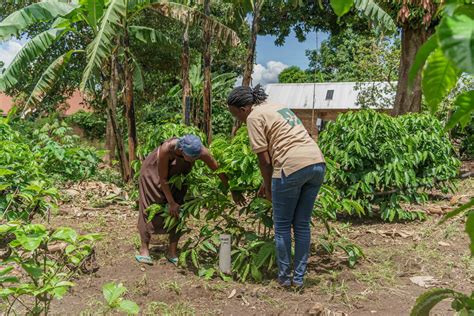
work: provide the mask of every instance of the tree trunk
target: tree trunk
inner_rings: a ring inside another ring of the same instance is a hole
[[[115,158],[116,144],[114,132],[111,120],[109,116],[110,115],[107,115],[106,136],[106,148],[108,152],[105,158],[105,162],[110,166],[112,166],[112,163]]]
[[[245,68],[243,76],[242,86],[250,86],[252,78],[253,68],[255,57],[256,45],[259,28],[260,11],[261,1],[256,0],[254,5],[253,16],[252,27],[251,32],[251,36],[248,48]]]
[[[251,36],[247,51],[247,55],[245,67],[243,77],[242,86],[250,86],[252,79],[253,68],[255,59],[256,44],[257,40],[257,36],[259,29],[259,21],[260,17],[261,1],[256,0],[254,5],[252,25]],[[236,119],[233,126],[231,135],[235,136],[242,123]]]
[[[433,32],[435,28],[431,27],[427,29],[423,26],[417,29],[411,28],[408,24],[404,24],[402,28],[401,43],[401,51],[399,71],[397,90],[394,104],[393,115],[401,115],[410,112],[421,112],[421,106],[422,95],[421,86],[421,70],[418,74],[413,83],[413,87],[410,92],[408,88],[408,74],[415,59],[416,54],[419,49],[426,41]]]
[[[127,158],[125,150],[123,145],[122,134],[119,125],[117,121],[117,112],[116,112],[118,101],[117,97],[119,88],[119,76],[117,66],[116,56],[112,54],[111,61],[111,76],[110,91],[108,101],[108,113],[114,133],[115,137],[121,169],[122,179],[126,182],[130,181],[131,177],[131,171],[129,162]]]
[[[211,99],[211,25],[209,20],[210,16],[210,0],[204,0],[204,12],[207,18],[204,24],[204,77],[203,100],[203,130],[206,134],[208,143],[211,143],[212,137],[211,112],[212,114]]]
[[[183,93],[182,100],[182,110],[184,121],[186,125],[190,125],[191,107],[191,85],[189,77],[190,62],[189,33],[189,22],[187,22],[185,26],[185,30],[183,36],[183,48],[181,61],[182,63],[182,89]]]
[[[133,87],[133,83],[132,62],[132,58],[129,52],[129,38],[128,33],[129,32],[125,31],[124,38],[124,50],[125,54],[124,69],[124,76],[125,84],[124,95],[125,113],[127,123],[128,135],[128,144],[129,164],[136,160],[137,137],[136,128],[136,124],[134,108]],[[130,166],[131,175],[133,175],[133,171]]]

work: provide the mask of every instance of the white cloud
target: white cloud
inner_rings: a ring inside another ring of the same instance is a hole
[[[259,84],[263,86],[270,83],[277,83],[279,74],[286,68],[289,66],[279,61],[270,61],[265,65],[259,64],[255,64],[254,67],[252,77],[252,86]],[[242,77],[239,77],[236,82],[236,86],[241,85],[242,81]]]
[[[6,68],[12,61],[17,53],[20,51],[24,44],[23,42],[16,40],[11,40],[0,44],[0,61],[4,61],[4,67]]]

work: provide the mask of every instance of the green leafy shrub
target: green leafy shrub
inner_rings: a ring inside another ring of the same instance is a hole
[[[0,145],[2,149],[0,153],[0,215],[8,220],[21,219],[28,222],[36,214],[43,215],[56,208],[56,203],[58,196],[57,191],[52,184],[52,178],[58,178],[65,180],[81,180],[92,176],[95,172],[100,161],[100,153],[93,148],[85,147],[80,144],[78,136],[70,134],[71,129],[64,123],[45,124],[41,129],[35,130],[30,134],[21,133],[10,125],[9,120],[0,118]]]
[[[84,132],[86,137],[92,140],[97,139],[103,139],[106,132],[106,116],[95,112],[88,112],[81,110],[66,118],[66,122],[70,124],[74,124],[81,128]]]
[[[470,160],[474,159],[474,116],[472,116],[468,124],[464,128],[458,124],[452,131],[452,137],[456,139],[459,143],[459,153],[460,157],[465,159]]]
[[[148,215],[147,218],[147,222],[151,222],[151,221],[156,215],[163,216],[164,220],[163,228],[168,231],[174,229],[178,232],[180,232],[184,229],[185,222],[184,218],[188,216],[185,214],[184,210],[180,210],[180,213],[178,219],[170,214],[168,205],[164,206],[157,204],[153,204],[148,207],[146,211]]]
[[[41,128],[33,132],[30,145],[37,158],[42,164],[45,170],[49,174],[54,174],[65,180],[82,180],[93,176],[97,170],[98,165],[101,160],[102,153],[93,148],[80,144],[80,138],[76,135],[72,134],[72,130],[66,123],[57,121],[52,124],[46,124]]]
[[[327,128],[321,135],[320,142],[321,148],[326,157],[336,163],[334,168],[328,172],[328,183],[341,192],[343,197],[359,202],[372,216],[377,210],[384,220],[411,220],[424,217],[424,213],[404,211],[400,204],[404,202],[415,203],[424,203],[428,198],[425,190],[435,188],[446,190],[452,189],[452,179],[457,175],[460,162],[455,158],[453,148],[440,122],[432,116],[425,114],[410,114],[396,118],[370,110],[341,114],[336,121],[328,124]]]
[[[9,251],[4,251],[0,263],[0,297],[8,306],[8,311],[21,304],[20,310],[24,309],[24,314],[33,315],[48,315],[52,299],[61,299],[74,284],[72,280],[83,268],[83,264],[93,255],[93,243],[101,237],[96,234],[80,235],[71,228],[63,227],[50,232],[41,224],[22,224],[18,222],[10,222],[0,226],[0,240],[10,240],[6,246]],[[21,271],[21,275],[11,274],[14,270]]]
[[[262,183],[262,178],[258,169],[258,163],[257,156],[253,154],[249,146],[248,134],[246,128],[240,128],[235,137],[230,140],[224,137],[216,138],[211,145],[211,151],[214,157],[219,163],[220,167],[219,172],[225,173],[230,179],[229,183],[231,190],[255,190],[259,188]]]
[[[53,188],[52,184],[48,178],[40,161],[18,132],[13,130],[9,125],[7,120],[0,118],[0,153],[0,216],[10,220],[18,219],[29,220],[36,214],[44,215],[50,210],[56,208],[56,201],[58,197],[57,190]]]

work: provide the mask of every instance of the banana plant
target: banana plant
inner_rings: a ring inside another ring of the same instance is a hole
[[[239,41],[236,33],[217,21],[186,5],[186,2],[178,1],[128,0],[111,0],[105,10],[96,36],[87,49],[87,63],[80,86],[81,90],[85,90],[87,85],[91,87],[94,83],[95,74],[100,73],[103,64],[114,54],[120,51],[123,56],[123,65],[125,81],[124,86],[124,101],[128,132],[128,163],[132,163],[136,158],[137,138],[133,94],[134,88],[133,77],[142,77],[132,75],[135,66],[135,72],[139,69],[130,49],[130,36],[129,23],[134,17],[146,9],[151,9],[162,15],[183,23],[204,23],[209,26],[216,37],[224,41],[229,41],[235,44]],[[142,35],[141,39],[146,38]]]
[[[124,28],[122,22],[125,17],[132,18],[145,9],[153,9],[162,15],[184,23],[188,22],[198,24],[206,20],[202,13],[184,4],[186,1],[120,0],[112,0],[106,4],[104,0],[93,1],[81,0],[76,4],[71,4],[54,0],[49,0],[32,4],[13,13],[0,22],[0,40],[3,41],[19,35],[27,28],[38,23],[52,22],[51,28],[29,40],[16,56],[10,65],[0,77],[0,92],[12,87],[18,82],[16,78],[26,67],[48,51],[58,40],[77,31],[73,25],[81,22],[85,23],[94,32],[94,38],[85,50],[68,50],[48,67],[41,77],[26,104],[26,108],[37,105],[51,89],[51,85],[64,70],[74,54],[87,54],[88,63],[84,71],[80,87],[82,91],[88,88],[94,89],[93,77],[100,72],[113,50],[117,48],[116,37],[127,32],[132,39],[147,43],[158,43],[168,45],[173,45],[171,41],[155,29],[139,26],[128,25]],[[214,33],[221,40],[235,45],[239,43],[239,39],[236,33],[212,18],[210,23]],[[139,75],[138,63],[135,59],[132,68],[137,69],[135,79],[139,88],[143,85]]]
[[[85,50],[72,49],[67,51],[49,66],[36,84],[24,107],[24,113],[30,112],[49,92],[75,54],[86,54],[87,63],[83,72],[80,90],[94,91],[105,86],[101,79],[109,77],[107,68],[113,56],[122,61],[124,73],[124,102],[127,121],[129,156],[126,161],[121,153],[122,170],[131,170],[130,165],[136,158],[137,139],[133,97],[134,88],[143,88],[142,70],[130,49],[130,42],[134,40],[145,42],[159,43],[166,46],[172,45],[170,40],[151,28],[129,25],[132,19],[146,9],[152,9],[162,15],[184,23],[201,23],[207,20],[215,36],[224,41],[229,41],[236,45],[239,40],[235,32],[213,19],[206,17],[200,12],[187,6],[181,1],[126,0],[96,1],[81,0],[76,4],[68,4],[54,0],[33,4],[13,13],[0,23],[0,39],[4,40],[19,34],[26,28],[39,22],[52,22],[51,28],[29,40],[15,58],[12,63],[0,77],[0,92],[12,87],[17,83],[17,75],[43,55],[61,38],[77,31],[75,25],[82,22],[92,30],[93,38]],[[118,129],[114,128],[115,138],[120,141]],[[130,172],[123,172],[126,181],[130,179]],[[110,98],[116,98],[112,93],[108,93]]]
[[[92,1],[81,0],[78,4],[70,4],[58,1],[50,0],[32,4],[15,12],[0,22],[0,40],[7,40],[13,36],[17,36],[28,27],[40,23],[48,22],[52,23],[49,29],[28,40],[9,66],[0,77],[0,91],[5,91],[18,83],[17,77],[29,64],[34,62],[43,55],[48,53],[49,49],[61,39],[74,33],[78,32],[74,25],[78,23],[85,23],[96,36],[107,32],[101,29],[104,20],[112,19],[110,11],[105,10],[104,0]],[[62,72],[64,72],[68,65],[73,59],[75,55],[89,53],[89,46],[87,50],[70,49],[51,63],[43,73],[37,82],[26,102],[24,110],[30,110],[41,102],[50,91]],[[129,32],[136,41],[171,44],[170,40],[156,30],[137,26],[129,26]],[[142,82],[137,74],[137,86],[142,87]],[[85,71],[90,71],[87,67]]]
[[[198,109],[202,107],[203,101],[204,76],[202,74],[202,67],[200,61],[190,66],[188,78],[190,86],[189,89],[191,97],[190,99],[191,103],[190,112],[193,116],[193,121],[198,122],[200,118]],[[211,84],[211,88],[213,95],[214,102],[225,99],[226,98],[230,88],[234,85],[236,78],[236,74],[232,73],[225,73],[221,74],[212,75]],[[176,85],[168,91],[168,96],[178,99],[184,92],[186,88],[180,85]]]

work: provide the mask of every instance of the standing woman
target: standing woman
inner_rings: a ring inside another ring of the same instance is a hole
[[[266,198],[272,202],[278,269],[279,267],[278,280],[282,286],[302,286],[310,250],[310,225],[312,212],[316,197],[323,182],[325,171],[325,162],[322,154],[318,146],[310,136],[300,120],[291,110],[284,106],[265,102],[267,96],[261,86],[257,85],[254,89],[242,86],[234,89],[230,94],[227,100],[229,110],[235,118],[247,124],[251,148],[258,155],[259,166],[264,182],[261,192]],[[293,279],[291,275],[291,230],[292,226],[294,231],[295,247],[295,253],[293,265]]]
[[[140,171],[139,184],[139,208],[138,229],[140,234],[141,242],[140,254],[135,257],[138,262],[148,264],[153,264],[152,260],[149,254],[149,245],[152,233],[163,234],[169,234],[169,249],[166,258],[172,263],[176,265],[178,261],[177,254],[177,247],[180,236],[180,234],[173,229],[168,232],[164,227],[164,221],[162,216],[156,216],[149,222],[147,222],[147,208],[153,204],[168,204],[170,215],[178,217],[181,204],[183,204],[187,189],[185,184],[179,189],[169,184],[169,179],[175,175],[185,175],[191,172],[193,166],[196,160],[202,160],[210,169],[214,171],[218,169],[218,164],[212,156],[207,148],[203,146],[199,137],[192,135],[187,135],[180,138],[172,138],[164,142],[156,149],[147,156],[143,163]],[[228,180],[225,174],[218,174],[225,187],[228,187]],[[231,192],[236,203],[242,203],[242,197],[238,194]]]

